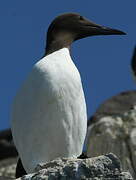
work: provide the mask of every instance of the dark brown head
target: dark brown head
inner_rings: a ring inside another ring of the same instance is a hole
[[[64,47],[69,47],[73,41],[90,36],[97,35],[124,35],[125,33],[121,31],[114,29],[113,29],[96,24],[92,22],[80,15],[75,13],[66,13],[68,14],[63,14],[54,19],[50,26],[49,27],[47,34],[47,41],[46,54],[49,54],[55,51]]]

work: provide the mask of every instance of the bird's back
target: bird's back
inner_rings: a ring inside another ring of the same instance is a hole
[[[86,116],[86,108],[83,90],[81,81],[79,73],[72,60],[69,54],[69,51],[66,47],[60,50],[49,55],[45,57],[36,64],[33,68],[27,79],[15,98],[13,106],[12,115],[12,129],[14,141],[17,148],[23,164],[26,171],[31,173],[37,164],[37,163],[49,161],[58,157],[67,157],[78,156],[81,154],[86,132],[87,117]]]

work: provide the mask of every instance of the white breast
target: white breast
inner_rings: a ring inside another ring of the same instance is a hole
[[[54,159],[58,157],[70,157],[79,156],[82,152],[83,145],[86,133],[87,120],[86,113],[86,107],[82,85],[79,73],[72,60],[69,54],[69,51],[66,47],[45,57],[41,60],[33,67],[32,71],[28,77],[24,84],[18,93],[14,101],[12,113],[12,130],[14,141],[22,161],[24,167],[27,172],[32,172],[35,167],[38,163],[49,161]]]

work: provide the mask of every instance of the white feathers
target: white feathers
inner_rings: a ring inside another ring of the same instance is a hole
[[[82,152],[83,145],[86,133],[87,120],[86,113],[86,107],[82,85],[79,73],[72,60],[70,56],[68,48],[63,48],[45,57],[37,63],[36,63],[24,84],[18,93],[14,101],[12,115],[12,129],[14,141],[22,161],[24,167],[27,172],[28,173],[32,172],[35,167],[38,163],[49,161],[54,159],[58,157],[70,157],[79,156]]]

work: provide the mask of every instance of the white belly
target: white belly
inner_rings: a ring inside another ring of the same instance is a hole
[[[82,152],[83,145],[86,133],[87,120],[86,113],[86,106],[81,82],[79,73],[77,69],[73,63],[70,57],[68,49],[65,48],[58,51],[47,56],[36,64],[33,69],[28,78],[19,92],[16,97],[13,105],[12,116],[12,130],[14,141],[22,161],[24,167],[27,173],[32,172],[35,167],[38,163],[52,160],[58,157],[70,157],[79,156]]]

